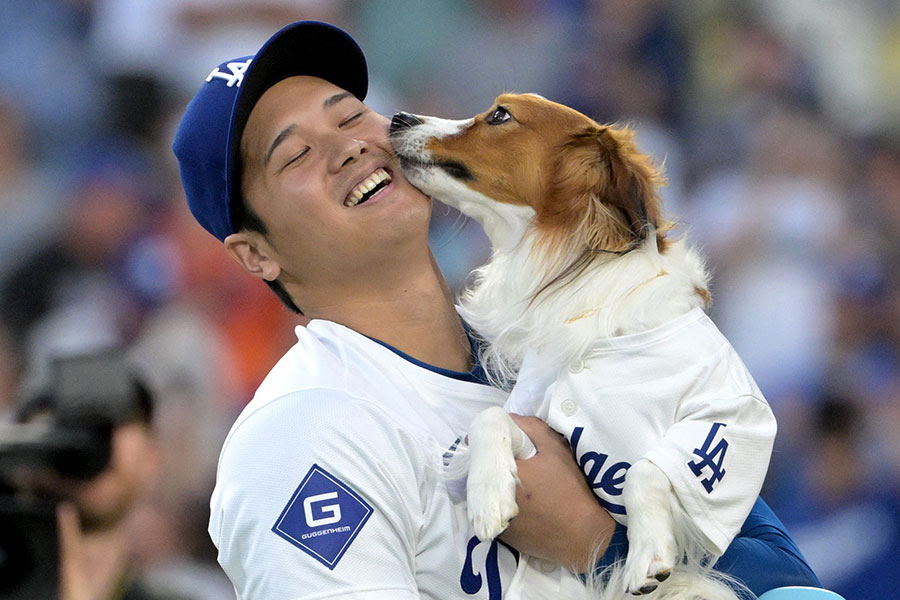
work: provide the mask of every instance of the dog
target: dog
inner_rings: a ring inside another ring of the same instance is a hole
[[[475,419],[469,433],[468,512],[476,533],[482,541],[497,536],[516,514],[516,458],[527,457],[534,449],[506,412],[537,415],[566,437],[598,500],[627,531],[629,549],[624,562],[598,580],[608,596],[654,593],[654,598],[736,598],[730,586],[715,583],[709,566],[729,545],[749,513],[765,478],[776,430],[774,415],[742,362],[706,314],[710,300],[707,270],[700,254],[671,232],[675,223],[664,218],[659,190],[666,180],[651,158],[637,150],[632,129],[600,124],[573,109],[533,94],[503,94],[482,114],[460,121],[401,113],[393,116],[389,135],[407,179],[426,194],[479,221],[493,246],[489,262],[475,270],[459,300],[461,315],[483,339],[480,358],[493,383],[512,389],[506,407],[487,410]]]

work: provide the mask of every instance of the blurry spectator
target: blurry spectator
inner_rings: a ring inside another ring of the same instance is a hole
[[[467,118],[486,109],[497,95],[506,91],[535,92],[556,100],[561,97],[562,84],[566,82],[573,37],[567,33],[573,23],[575,2],[560,0],[555,2],[496,0],[477,2],[398,0],[372,0],[351,5],[353,20],[357,26],[349,29],[367,51],[367,61],[379,68],[371,74],[376,81],[381,80],[409,103],[396,109],[455,118]]]
[[[370,0],[363,3],[347,3],[351,24],[347,28],[367,51],[367,60],[373,67],[369,75],[376,88],[375,110],[387,114],[401,109],[413,112],[435,114],[450,117],[448,103],[458,99],[451,96],[447,98],[440,80],[450,74],[448,70],[436,68],[445,53],[455,51],[460,37],[459,32],[466,31],[464,20],[471,8],[464,2],[405,0]],[[387,94],[395,102],[391,105],[379,104],[379,97],[384,89],[392,91]],[[485,98],[482,103],[491,101]]]
[[[828,378],[831,385],[855,397],[865,398],[868,408],[894,400],[900,389],[900,347],[894,322],[899,316],[894,305],[896,299],[892,297],[892,284],[883,255],[876,254],[872,247],[873,240],[862,230],[856,230],[857,247],[837,264],[839,271],[839,287],[835,295],[834,340],[829,352],[830,358]]]
[[[587,3],[585,18],[581,24],[585,35],[580,45],[571,49],[576,66],[564,91],[567,102],[601,121],[639,117],[678,126],[683,108],[678,100],[686,83],[687,59],[685,39],[671,6],[659,0],[592,0]]]
[[[896,88],[890,89],[884,76],[889,44],[895,42],[900,11],[896,2],[886,2],[882,0],[856,0],[850,3],[833,0],[794,0],[787,2],[780,0],[754,0],[751,4],[755,5],[762,20],[775,34],[788,41],[809,59],[824,117],[843,130],[857,134],[873,134],[883,129],[891,113],[896,117]]]
[[[681,100],[686,121],[680,132],[691,149],[692,168],[701,177],[711,169],[735,167],[748,160],[758,118],[774,108],[785,103],[814,110],[816,102],[811,75],[805,58],[795,46],[780,38],[762,24],[746,4],[717,1],[705,4],[703,10],[695,5],[685,6],[681,19],[690,50],[689,83],[684,89],[685,95]]]
[[[159,449],[153,433],[154,397],[126,361],[121,350],[113,349],[72,355],[54,360],[46,375],[50,378],[32,394],[25,396],[17,411],[16,420],[23,423],[51,423],[57,435],[78,432],[94,440],[85,455],[93,466],[90,471],[65,473],[49,468],[37,469],[23,479],[20,493],[61,501],[58,508],[60,600],[182,600],[228,596],[228,587],[218,589],[219,596],[209,596],[209,590],[174,589],[171,582],[156,581],[152,586],[143,577],[135,558],[142,539],[136,533],[133,521],[136,507],[145,500],[157,479],[159,468]]]
[[[90,2],[67,0],[3,0],[0,4],[0,66],[3,72],[2,85],[5,93],[15,97],[25,112],[27,121],[34,123],[33,146],[40,156],[53,161],[66,159],[71,148],[101,122],[104,109],[102,89],[95,70],[86,55],[86,32],[90,22]]]
[[[832,265],[840,252],[846,220],[844,190],[847,158],[838,140],[812,115],[780,107],[755,120],[750,155],[740,168],[718,170],[701,182],[693,200],[690,222],[694,240],[704,246],[713,270],[713,311],[715,320],[739,352],[780,418],[788,402],[801,402],[816,394],[823,380],[833,336],[835,281]]]
[[[268,37],[270,32],[298,19],[332,20],[341,14],[339,0],[94,0],[94,17],[89,36],[100,72],[112,85],[112,90],[124,93],[122,99],[135,98],[146,102],[135,93],[142,88],[158,94],[164,89],[173,87],[184,96],[193,95],[198,84],[223,53],[230,56],[251,55]],[[119,103],[119,109],[128,108],[127,104]]]
[[[10,97],[0,95],[0,213],[3,217],[0,221],[0,282],[29,255],[41,247],[55,232],[61,221],[59,190],[50,173],[37,162],[33,126],[28,122],[26,112]]]
[[[900,437],[897,433],[900,422],[900,245],[896,242],[900,234],[900,139],[881,138],[863,146],[861,167],[857,172],[855,218],[857,226],[853,233],[853,248],[860,249],[858,261],[844,268],[848,275],[844,295],[853,299],[857,326],[850,328],[844,311],[841,316],[847,334],[842,336],[836,349],[837,379],[849,385],[855,396],[866,400],[866,408],[877,443],[871,449],[883,462],[884,468],[880,471],[887,477],[900,478]]]
[[[794,456],[794,481],[787,502],[776,508],[825,586],[841,594],[848,600],[864,600],[894,596],[900,584],[900,572],[896,568],[896,558],[900,550],[900,484],[897,478],[885,480],[879,477],[880,463],[871,460],[868,450],[870,430],[858,404],[840,395],[822,398],[810,416],[813,421],[813,437],[806,454]]]
[[[27,361],[38,364],[55,350],[73,350],[123,342],[134,315],[135,298],[129,295],[128,282],[121,274],[122,261],[142,228],[146,227],[147,205],[151,196],[149,165],[144,155],[122,140],[109,139],[99,143],[100,149],[81,157],[85,164],[68,193],[65,224],[57,237],[37,249],[0,283],[0,315]]]

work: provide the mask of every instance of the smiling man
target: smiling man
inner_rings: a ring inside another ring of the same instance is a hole
[[[373,112],[357,97],[318,77],[292,76],[273,85],[260,97],[247,121],[240,148],[242,169],[241,188],[245,201],[266,227],[266,232],[240,231],[225,238],[226,249],[247,271],[269,281],[278,280],[306,315],[337,322],[397,347],[427,363],[458,370],[468,370],[469,344],[427,248],[427,229],[431,204],[402,177],[391,177],[394,170],[384,117]],[[414,335],[400,342],[411,311],[422,319],[452,329],[457,353],[450,353],[440,337]]]
[[[563,440],[534,419],[521,422],[540,452],[520,467],[523,485],[522,510],[504,539],[542,560],[526,558],[502,542],[478,542],[466,519],[464,489],[441,473],[477,412],[503,403],[506,394],[487,385],[474,357],[473,345],[427,244],[431,202],[403,178],[388,141],[388,120],[366,107],[367,71],[361,50],[345,32],[324,23],[300,22],[278,31],[256,55],[224,62],[211,72],[185,113],[174,142],[188,203],[198,222],[223,243],[227,252],[249,273],[268,283],[288,306],[305,315],[294,345],[271,371],[230,431],[221,453],[209,527],[221,563],[241,598],[491,599],[576,597],[584,590],[579,579],[558,563],[583,568],[596,543],[604,547],[614,527],[611,519],[595,501]]]
[[[538,448],[536,457],[518,462],[520,511],[498,541],[479,542],[466,517],[464,481],[450,481],[444,470],[477,413],[504,403],[507,394],[487,385],[468,332],[427,244],[431,202],[404,179],[388,139],[388,119],[366,107],[367,67],[361,50],[345,32],[325,23],[299,22],[278,31],[255,56],[226,61],[211,71],[185,112],[174,143],[189,207],[197,220],[248,273],[266,282],[290,309],[304,314],[295,345],[275,365],[231,429],[221,451],[208,529],[239,598],[287,599],[336,598],[530,599],[583,597],[586,589],[569,568],[585,572],[616,536],[603,561],[611,562],[626,547],[625,536],[594,497],[564,440],[536,419],[516,419]],[[717,564],[759,594],[776,586],[819,584],[788,533],[760,499],[741,532]]]

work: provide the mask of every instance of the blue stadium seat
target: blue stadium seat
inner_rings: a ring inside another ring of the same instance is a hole
[[[832,591],[819,588],[800,586],[790,586],[773,589],[760,595],[757,600],[845,600],[842,596]]]

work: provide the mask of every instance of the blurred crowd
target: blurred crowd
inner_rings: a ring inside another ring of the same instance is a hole
[[[162,450],[160,477],[134,513],[134,557],[147,573],[162,573],[198,598],[224,598],[206,528],[217,454],[229,426],[267,371],[292,342],[295,319],[262,284],[242,272],[188,214],[170,142],[185,105],[212,68],[224,59],[250,54],[281,25],[302,18],[328,20],[352,32],[366,52],[370,67],[370,105],[387,115],[399,109],[460,119],[482,112],[503,91],[534,92],[572,106],[602,122],[631,123],[641,148],[663,164],[670,184],[663,193],[667,210],[707,256],[713,276],[713,318],[741,354],[779,418],[779,435],[764,496],[783,518],[825,584],[851,599],[889,596],[900,582],[900,341],[900,2],[896,0],[9,0],[0,1],[0,416],[12,408],[20,384],[58,354],[124,344],[157,395],[154,429]],[[460,290],[470,269],[488,256],[484,233],[447,207],[434,206],[432,247],[452,287]]]

